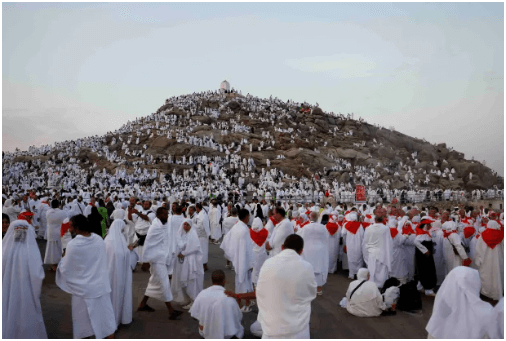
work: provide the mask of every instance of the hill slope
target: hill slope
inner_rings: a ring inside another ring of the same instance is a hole
[[[401,133],[342,116],[323,112],[319,107],[271,99],[264,99],[236,94],[221,94],[213,92],[207,92],[168,99],[154,114],[129,123],[114,133],[108,133],[102,140],[108,151],[122,157],[130,163],[144,160],[152,155],[153,162],[141,167],[169,173],[176,169],[188,168],[193,166],[163,162],[170,155],[174,161],[205,155],[226,157],[226,149],[219,146],[227,146],[230,154],[253,159],[257,174],[261,173],[261,168],[267,168],[267,158],[271,166],[290,176],[311,178],[316,175],[328,181],[360,183],[375,187],[406,188],[410,187],[427,188],[442,188],[487,189],[495,185],[503,188],[503,179],[490,169],[479,162],[465,159],[463,154],[448,149],[445,144],[434,145],[422,140],[410,137]],[[111,172],[119,165],[107,160],[105,156],[86,148],[82,148],[78,157],[83,160],[88,159]],[[246,177],[247,181],[258,182],[258,177],[252,178]],[[221,130],[228,130],[228,134],[223,135]],[[129,155],[125,154],[125,148],[129,149]],[[133,151],[143,155],[134,156]]]

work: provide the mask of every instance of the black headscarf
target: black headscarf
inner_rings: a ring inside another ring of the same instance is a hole
[[[263,222],[264,221],[264,217],[262,208],[260,204],[257,204],[256,217],[260,218]]]
[[[101,214],[99,213],[97,208],[93,205],[91,212],[91,213],[88,217],[88,221],[91,227],[89,232],[92,232],[102,237],[102,229],[101,222],[103,218]]]

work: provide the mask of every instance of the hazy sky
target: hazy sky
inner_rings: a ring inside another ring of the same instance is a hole
[[[168,97],[218,88],[224,78],[244,94],[318,103],[323,110],[354,114],[369,122],[393,127],[400,132],[436,143],[445,142],[470,158],[480,159],[503,176],[504,168],[504,3],[154,3],[51,3],[3,3],[3,62],[2,149],[8,150],[104,133],[117,129],[128,120],[153,113]]]

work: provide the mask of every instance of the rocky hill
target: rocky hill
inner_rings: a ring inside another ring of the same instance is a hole
[[[374,169],[380,176],[369,182],[372,188],[382,186],[388,180],[390,188],[407,188],[417,186],[421,188],[463,188],[467,190],[491,188],[495,185],[503,188],[503,179],[490,169],[478,161],[466,160],[463,154],[448,148],[444,143],[437,145],[387,129],[339,115],[324,112],[316,106],[288,103],[269,99],[261,100],[237,94],[225,94],[192,100],[190,95],[178,97],[178,101],[168,100],[155,113],[165,115],[174,115],[182,120],[189,116],[194,123],[199,122],[187,136],[212,137],[216,143],[230,145],[233,141],[237,147],[245,137],[247,141],[238,153],[243,158],[253,158],[258,173],[267,166],[267,158],[272,166],[291,176],[311,178],[316,175],[329,181],[350,182],[350,175],[354,182],[361,182],[356,174],[361,165],[370,171]],[[177,142],[174,136],[170,140],[166,133],[160,133],[148,116],[131,125],[129,132],[107,134],[104,139],[110,153],[115,152],[130,162],[140,161],[144,158],[125,155],[119,137],[125,142],[132,135],[135,142],[137,130],[150,126],[153,136],[149,136],[145,131],[141,134],[138,149],[145,144],[144,156],[153,155],[155,162],[141,167],[151,169],[158,169],[167,174],[175,168],[180,169],[189,167],[159,161],[168,154],[176,158],[203,155],[224,157],[225,153],[215,149]],[[83,147],[78,157],[96,162],[98,167],[113,171],[117,164],[107,161],[104,156],[99,157],[89,149]],[[249,127],[249,132],[232,132],[222,135],[218,125],[233,122]],[[352,164],[350,168],[332,169],[336,164],[336,157]],[[442,176],[446,168],[455,170],[450,180],[449,174]],[[119,142],[111,146],[113,138]],[[262,137],[269,131],[269,138]],[[248,180],[257,182],[258,178]],[[284,158],[278,159],[281,154]]]

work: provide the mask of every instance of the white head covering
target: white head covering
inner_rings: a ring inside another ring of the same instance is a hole
[[[492,307],[489,303],[485,302],[480,299],[480,293],[481,283],[478,271],[469,267],[459,266],[450,271],[444,281],[436,296],[432,315],[427,325],[426,329],[432,337],[440,339],[447,339],[451,338],[456,339],[462,338],[479,339],[485,335],[488,323],[492,317]]]
[[[346,218],[347,221],[357,221],[357,214],[356,212],[352,212],[348,214]]]
[[[125,210],[124,210],[120,208],[114,211],[114,220],[124,220],[126,218],[126,214]]]
[[[122,220],[115,219],[111,225],[107,234],[104,240],[106,247],[106,249],[109,263],[121,261],[117,258],[124,256],[125,257],[129,257],[130,249],[129,251],[126,239],[124,234],[125,230],[125,222]],[[115,255],[113,256],[111,251],[114,250]],[[111,246],[111,250],[107,249]]]
[[[452,231],[457,229],[456,223],[452,221],[447,221],[442,225],[442,229],[446,231]]]
[[[263,229],[263,224],[260,218],[258,217],[256,217],[253,221],[252,225],[252,229],[256,232],[257,232]]]
[[[180,274],[179,280],[182,282],[187,282],[196,278],[198,273],[199,274],[203,275],[202,253],[199,238],[195,229],[191,228],[190,231],[186,232],[183,227],[185,223],[188,223],[191,227],[193,223],[191,219],[184,219],[180,226],[176,235],[177,246],[177,250],[176,254],[181,254],[185,256]]]
[[[366,268],[360,268],[357,273],[357,279],[360,280],[368,280],[369,272],[370,271]]]
[[[41,313],[40,298],[42,282],[45,276],[44,273],[41,255],[36,241],[35,230],[27,221],[21,220],[15,220],[10,225],[2,242],[2,275],[4,279],[8,278],[11,280],[3,281],[3,295],[2,305],[4,313],[10,307],[11,314],[3,314],[2,318],[3,326],[3,337],[14,337],[12,332],[13,326],[19,328],[30,328],[30,336],[38,338],[46,338],[47,336]],[[17,301],[21,295],[27,295],[27,305],[28,309]],[[19,315],[23,315],[21,319]]]
[[[487,224],[487,228],[498,230],[500,230],[501,229],[500,224],[493,220],[490,220]]]

